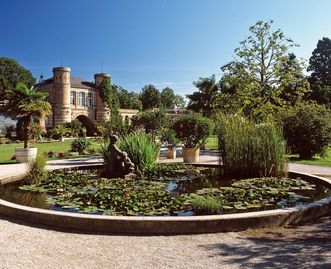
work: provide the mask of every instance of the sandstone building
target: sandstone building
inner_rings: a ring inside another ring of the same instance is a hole
[[[102,99],[100,93],[101,89],[100,86],[102,82],[106,77],[110,77],[110,74],[102,73],[94,74],[94,82],[89,82],[79,78],[71,76],[71,69],[68,67],[53,67],[53,77],[49,79],[42,81],[36,85],[38,91],[48,92],[48,96],[47,100],[52,106],[52,113],[45,120],[45,125],[47,129],[49,129],[62,124],[76,119],[80,120],[87,129],[88,133],[92,122],[93,121],[101,122],[107,120],[109,116],[109,109],[106,103]],[[120,109],[120,114],[124,117],[129,117],[129,118],[138,113],[138,110]]]

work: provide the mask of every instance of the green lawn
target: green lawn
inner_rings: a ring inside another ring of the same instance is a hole
[[[330,166],[331,168],[331,148],[329,148],[325,157],[321,157],[317,156],[309,160],[304,160],[297,158],[299,157],[293,156],[293,155],[289,157],[289,161],[292,162],[303,164],[311,165],[324,166]]]
[[[38,153],[42,153],[51,151],[56,152],[64,152],[70,150],[72,140],[67,140],[64,142],[57,141],[47,142],[42,142],[36,143],[31,145],[31,147],[37,147],[38,149]],[[0,147],[0,164],[3,163],[15,163],[16,161],[14,160],[10,160],[13,155],[15,155],[15,148],[18,147],[23,147],[23,143],[16,143],[14,144],[1,144]],[[98,146],[96,141],[92,141],[92,147],[96,147]]]
[[[216,135],[212,135],[214,136],[210,136],[207,140],[206,145],[206,149],[218,149],[218,139]]]

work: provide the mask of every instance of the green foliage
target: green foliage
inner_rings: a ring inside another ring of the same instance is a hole
[[[190,201],[197,215],[210,215],[219,214],[222,208],[219,200],[212,196],[207,196],[209,195],[203,196],[195,195],[191,195],[191,199]]]
[[[65,127],[65,125],[59,125],[57,126],[51,130],[51,131],[53,135],[54,138],[54,136],[56,137],[63,138],[66,134],[70,133],[70,129]]]
[[[0,57],[0,100],[4,100],[6,91],[10,91],[14,90],[19,82],[23,83],[29,87],[33,86],[35,83],[35,79],[32,75],[30,71],[26,69],[17,62],[16,60],[9,58],[4,57]],[[6,112],[6,110],[3,111]]]
[[[171,88],[167,87],[163,89],[160,94],[160,99],[161,107],[163,107],[165,109],[171,109],[175,108],[175,97],[176,99],[174,92]]]
[[[131,127],[136,130],[142,129],[147,133],[152,135],[153,140],[155,140],[155,136],[162,131],[163,128],[168,125],[169,120],[167,116],[164,111],[160,110],[156,111],[144,111],[140,112],[135,116],[132,117],[131,122]]]
[[[156,165],[152,167],[145,170],[145,174],[144,174],[146,178],[150,178],[157,179],[162,177],[169,178],[181,178],[187,176],[187,171],[188,169],[192,169],[194,167],[181,163],[157,163]]]
[[[194,203],[193,210],[210,209],[215,211],[221,207],[221,213],[226,213],[243,212],[261,210],[287,207],[288,206],[293,206],[300,202],[307,200],[307,197],[300,195],[300,191],[306,190],[305,194],[314,189],[314,186],[300,179],[278,178],[271,177],[269,178],[255,178],[237,181],[230,185],[232,186],[216,188],[206,188],[199,190],[194,194],[191,194],[191,203]]]
[[[179,142],[180,141],[176,138],[176,134],[175,131],[169,128],[166,128],[162,130],[161,135],[161,143],[165,143],[168,148],[168,149],[172,149],[176,147],[176,146]]]
[[[116,90],[116,88],[111,85],[111,81],[109,77],[105,77],[102,82],[100,87],[101,89],[99,92],[101,96],[102,100],[106,102],[110,111],[110,120],[114,119],[113,118],[118,116],[119,114],[118,109],[119,111],[119,103],[118,94]]]
[[[43,92],[37,92],[33,86],[29,88],[23,83],[18,83],[16,89],[7,90],[6,95],[7,102],[5,106],[6,112],[9,115],[16,116],[20,118],[22,124],[24,141],[24,146],[25,148],[29,147],[30,141],[32,135],[32,131],[31,126],[34,121],[38,121],[44,116],[48,115],[51,111],[51,105],[45,101],[47,94]]]
[[[124,136],[128,134],[130,130],[128,123],[124,121],[123,120],[122,116],[118,114],[117,116],[113,115],[113,116],[112,120],[109,120],[105,122],[95,122],[94,125],[96,127],[98,135],[103,137],[107,139],[108,138],[112,135],[114,134],[120,136],[118,137]]]
[[[41,181],[44,180],[47,174],[45,167],[47,159],[43,154],[38,154],[35,161],[30,164],[29,170],[28,174],[26,178],[27,182],[32,183],[36,183]]]
[[[65,128],[66,126],[67,130],[70,130],[72,138],[73,137],[77,137],[82,130],[83,126],[81,122],[77,119],[74,119],[74,120],[65,124]]]
[[[127,152],[128,156],[131,160],[142,173],[144,173],[146,169],[149,169],[153,167],[159,155],[160,146],[157,144],[152,142],[151,136],[145,133],[137,132],[138,133],[133,133],[121,138],[118,143],[118,147],[123,151]]]
[[[153,85],[150,84],[143,87],[142,91],[140,94],[140,99],[142,103],[142,106],[143,110],[155,108],[159,108],[160,106],[161,98],[159,90]]]
[[[221,116],[218,119],[218,136],[220,155],[224,168],[224,173],[231,176],[242,177],[273,176],[282,177],[286,171],[285,148],[285,142],[283,138],[281,130],[270,123],[256,124],[248,120],[236,116],[232,117]]]
[[[116,90],[118,95],[119,103],[120,108],[125,109],[136,109],[141,110],[142,108],[142,103],[139,98],[139,94],[138,94],[134,92],[130,92],[120,86],[115,85],[113,86]]]
[[[323,104],[330,108],[331,108],[331,39],[323,37],[323,39],[318,41],[317,46],[314,50],[310,59],[309,60],[309,65],[307,70],[312,72],[309,80],[312,86],[312,91],[309,97],[310,99],[314,100],[319,104]]]
[[[201,144],[205,143],[206,139],[208,138],[212,131],[212,126],[210,121],[206,118],[197,114],[187,114],[189,115],[184,115],[174,122],[172,128],[175,132],[178,139],[183,143],[185,148],[193,148],[198,146]]]
[[[195,112],[204,114],[202,115],[208,117],[212,116],[215,111],[217,104],[217,97],[219,92],[218,85],[216,81],[215,75],[210,76],[212,77],[201,78],[197,81],[193,83],[195,87],[197,87],[199,91],[187,96],[189,101],[187,108]]]
[[[77,152],[82,153],[88,149],[88,148],[91,144],[89,140],[85,137],[78,137],[80,138],[76,138],[71,144],[71,149],[73,152]]]
[[[262,121],[273,115],[277,114],[278,107],[287,104],[289,100],[304,96],[309,90],[309,85],[303,75],[304,62],[296,59],[293,54],[289,54],[289,47],[296,46],[291,39],[287,38],[281,30],[272,31],[271,27],[273,22],[267,22],[259,21],[253,26],[249,28],[251,34],[247,39],[240,42],[240,46],[235,50],[236,60],[224,65],[221,69],[224,73],[221,82],[222,94],[219,95],[218,103],[221,110],[225,113],[239,114],[257,120]]]
[[[301,104],[287,111],[283,120],[284,124],[284,136],[290,149],[293,154],[299,154],[300,157],[304,159],[309,159],[316,154],[323,155],[327,149],[331,142],[331,118],[330,111],[321,106],[312,104]]]

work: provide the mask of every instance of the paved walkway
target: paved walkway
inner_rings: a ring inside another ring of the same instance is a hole
[[[33,225],[0,216],[0,269],[33,268],[127,268],[253,268],[331,268],[331,216],[297,227],[264,229],[235,233],[224,233],[178,236],[117,236],[84,234],[50,230],[45,227]],[[100,159],[82,159],[51,161],[47,163],[49,169],[57,168],[100,163]],[[313,167],[305,165],[289,164],[290,169],[299,170],[303,172],[327,175],[331,175],[331,168],[319,167]],[[27,166],[20,164],[0,165],[0,176],[23,171]],[[214,156],[206,157],[205,162],[212,163],[217,161]],[[165,161],[162,157],[160,161]]]

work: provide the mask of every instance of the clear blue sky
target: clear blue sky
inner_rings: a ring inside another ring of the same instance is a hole
[[[154,84],[160,89],[170,85],[177,93],[187,94],[195,89],[192,83],[200,77],[215,74],[220,77],[220,67],[232,59],[234,50],[249,33],[248,28],[259,20],[274,20],[274,28],[279,28],[301,46],[294,51],[298,57],[309,58],[319,39],[323,37],[331,37],[331,0],[325,0],[180,0],[96,0],[0,0],[0,24],[1,30],[0,55],[17,59],[21,64],[30,70],[37,79],[41,74],[50,78],[52,67],[61,65],[61,55],[65,66],[72,67],[72,75],[81,77],[87,80],[93,80],[93,74],[101,72],[101,61],[103,65],[103,71],[112,74],[113,83],[121,85],[130,90],[140,91],[143,86],[150,83]]]

